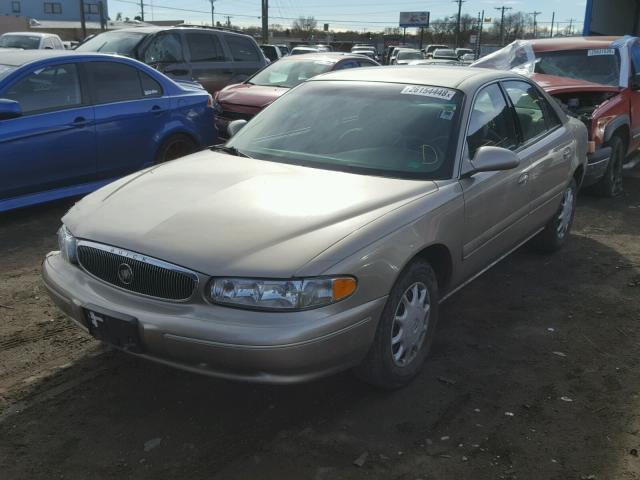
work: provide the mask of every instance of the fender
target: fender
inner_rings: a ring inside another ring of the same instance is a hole
[[[606,126],[604,134],[604,141],[607,142],[610,140],[614,133],[618,128],[625,125],[630,133],[630,119],[628,114],[624,114],[619,116],[613,120]]]

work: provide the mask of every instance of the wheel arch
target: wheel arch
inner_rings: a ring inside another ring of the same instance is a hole
[[[428,262],[435,272],[438,283],[438,288],[441,294],[449,289],[453,273],[453,258],[450,249],[442,243],[434,243],[424,248],[415,254],[405,266],[405,267],[416,260],[422,260]]]
[[[173,137],[182,135],[187,137],[193,142],[197,149],[201,148],[201,145],[196,136],[193,135],[193,133],[187,130],[179,129],[175,129],[165,133],[159,140],[153,156],[153,161],[155,162],[159,153],[168,141]]]

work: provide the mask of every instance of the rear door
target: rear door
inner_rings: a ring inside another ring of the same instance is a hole
[[[203,85],[208,92],[213,95],[216,92],[232,82],[234,75],[234,66],[230,57],[226,54],[220,39],[218,32],[204,31],[185,31],[183,34],[188,48],[190,65],[193,79]]]
[[[223,35],[230,55],[233,61],[235,75],[234,78],[237,82],[243,81],[265,66],[264,56],[254,41],[250,37],[234,34],[226,33]]]
[[[130,65],[113,61],[86,62],[85,68],[95,112],[96,132],[98,152],[97,157],[97,168],[100,178],[113,178],[132,172],[152,163],[159,146],[167,120],[170,115],[170,98],[163,96],[162,86],[147,74]]]
[[[148,44],[144,47],[144,51],[141,56],[143,61],[147,64],[160,71],[173,79],[192,80],[192,74],[191,67],[185,59],[182,38],[179,32],[175,31],[168,31],[156,34]]]
[[[465,222],[463,240],[463,263],[466,277],[470,277],[508,252],[526,237],[525,223],[530,210],[530,186],[527,180],[528,159],[521,157],[521,164],[512,170],[479,173],[460,180],[465,202]],[[465,162],[472,161],[476,151],[483,146],[496,146],[516,151],[518,147],[518,138],[512,111],[499,85],[495,83],[482,88],[475,97],[466,134]]]
[[[575,141],[547,102],[534,85],[524,81],[515,80],[502,82],[504,88],[514,109],[518,121],[521,146],[517,149],[520,157],[528,161],[528,181],[531,185],[531,215],[530,228],[535,229],[547,222],[558,208],[560,197],[566,186],[566,182],[570,175],[571,160],[576,150]]]
[[[40,67],[17,80],[0,93],[0,97],[18,101],[24,114],[18,118],[0,121],[0,198],[9,198],[41,191],[62,188],[90,181],[95,177],[96,144],[93,108],[88,104],[81,85],[78,64],[69,63],[52,66]]]

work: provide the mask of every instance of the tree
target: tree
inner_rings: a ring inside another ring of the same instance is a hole
[[[122,21],[122,12],[118,12],[116,15],[116,21]]]
[[[297,33],[310,34],[315,31],[317,26],[317,22],[313,16],[306,17],[300,16],[299,18],[293,21],[292,26],[292,30]]]

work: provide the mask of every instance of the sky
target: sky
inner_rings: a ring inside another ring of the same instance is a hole
[[[457,13],[457,1],[453,0],[275,0],[269,0],[270,24],[279,24],[286,28],[290,27],[292,20],[302,15],[315,17],[319,24],[329,23],[331,29],[338,30],[352,29],[362,31],[379,31],[386,27],[397,26],[400,11],[430,11],[432,20]],[[537,17],[538,24],[551,23],[552,12],[556,12],[555,22],[569,22],[572,18],[575,25],[580,27],[584,18],[585,0],[467,0],[462,5],[462,12],[475,16],[484,8],[486,17],[499,17],[500,13],[494,8],[503,6],[512,7],[511,12],[521,11],[529,13],[535,10],[541,12]],[[211,7],[210,0],[145,0],[145,20],[167,20],[180,19],[192,23],[211,23]],[[241,26],[260,25],[261,0],[215,0],[215,21],[227,22],[226,15],[231,16],[231,24]],[[123,16],[132,18],[140,14],[139,0],[108,0],[109,14],[113,20],[118,12],[122,12]]]

